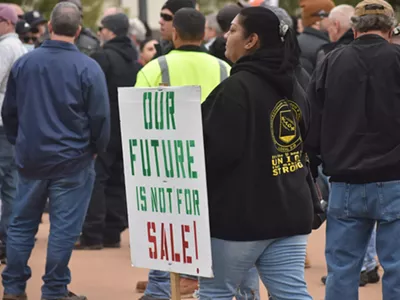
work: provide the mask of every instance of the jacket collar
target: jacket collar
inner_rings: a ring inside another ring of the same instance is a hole
[[[18,38],[18,34],[14,33],[16,32],[10,32],[12,33],[5,34],[1,36],[0,37],[0,41],[2,41],[8,38],[12,38],[11,37],[19,39]]]
[[[325,33],[311,27],[305,27],[303,33],[306,34],[312,35],[320,39],[321,39],[325,40],[329,42],[330,41],[328,35]]]
[[[199,52],[207,52],[207,49],[202,45],[203,46],[188,45],[184,45],[174,50],[188,51]]]
[[[42,45],[41,47],[48,48],[56,48],[73,51],[79,51],[77,47],[74,45],[70,43],[61,41],[51,40],[45,40]]]
[[[359,37],[355,40],[355,43],[359,44],[363,44],[380,43],[390,43],[382,37],[378,35],[374,34],[367,34]]]

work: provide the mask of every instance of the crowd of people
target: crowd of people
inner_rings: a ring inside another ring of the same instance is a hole
[[[24,12],[15,5],[0,4],[0,101],[2,105],[0,136],[1,260],[6,266],[2,274],[4,290],[3,300],[27,300],[26,285],[31,275],[28,263],[43,212],[47,204],[51,223],[42,300],[85,300],[67,289],[72,277],[68,265],[73,250],[87,251],[121,247],[121,234],[128,226],[118,100],[118,87],[158,87],[161,83],[173,86],[200,85],[203,92],[201,96],[207,176],[214,278],[199,278],[181,275],[180,287],[182,296],[195,296],[202,300],[260,299],[259,281],[265,285],[272,300],[311,300],[303,270],[311,264],[306,252],[308,235],[326,220],[326,260],[329,273],[321,278],[326,287],[326,300],[358,300],[358,287],[380,282],[379,266],[383,269],[383,300],[400,300],[400,220],[400,168],[400,137],[396,131],[400,118],[397,108],[400,87],[398,82],[400,54],[399,37],[400,33],[392,6],[384,0],[363,0],[355,7],[335,4],[332,0],[300,0],[301,18],[290,16],[284,9],[268,5],[268,1],[243,1],[227,4],[217,12],[204,16],[194,0],[167,0],[160,11],[160,39],[156,39],[146,23],[138,18],[130,19],[119,7],[105,9],[96,34],[82,26],[83,9],[79,0],[59,0],[47,21],[39,11]],[[166,300],[171,298],[170,276],[168,272],[151,269],[147,282],[137,282],[136,290],[144,294],[140,300]]]

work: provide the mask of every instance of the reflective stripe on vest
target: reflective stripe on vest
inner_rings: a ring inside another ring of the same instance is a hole
[[[169,67],[165,56],[160,56],[162,57],[157,58],[161,71],[161,74],[162,84],[166,84],[169,86],[171,85],[170,82]],[[222,60],[217,59],[220,69],[220,80],[221,82],[227,78],[228,76],[227,68]]]

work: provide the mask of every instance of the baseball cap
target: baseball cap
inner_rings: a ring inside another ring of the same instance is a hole
[[[329,16],[330,11],[336,6],[332,0],[301,0],[300,5],[302,8],[302,21],[304,26],[306,27],[310,26],[323,19]]]
[[[118,36],[125,36],[128,34],[129,28],[129,21],[128,17],[124,14],[123,13],[120,13],[116,14],[107,16],[102,19],[101,23],[104,28],[108,29]]]
[[[21,35],[30,32],[31,28],[28,22],[24,20],[19,20],[16,25],[15,30],[18,35]]]
[[[371,15],[385,15],[389,17],[393,17],[394,15],[394,11],[392,6],[387,2],[383,0],[364,0],[357,5],[355,9],[355,16],[362,17],[360,16]]]
[[[35,10],[31,11],[30,11],[24,14],[23,19],[27,21],[32,28],[36,27],[41,24],[46,23],[47,21],[39,11]]]
[[[16,11],[10,6],[5,4],[1,4],[3,5],[0,5],[0,19],[7,21],[9,21],[13,24],[16,25],[18,21],[18,17]]]

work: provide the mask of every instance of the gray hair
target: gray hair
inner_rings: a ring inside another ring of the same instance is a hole
[[[137,41],[141,42],[145,40],[146,38],[147,29],[141,20],[137,18],[134,18],[129,20],[130,27],[129,28],[129,34],[135,36],[137,40]]]
[[[51,14],[50,19],[51,24],[53,29],[53,32],[58,35],[71,37],[75,36],[78,30],[81,23],[81,13],[77,5],[73,3],[69,2],[59,2],[54,8]]]
[[[213,13],[206,16],[206,23],[208,27],[213,29],[216,31],[217,35],[222,35],[223,33],[223,31],[218,23],[217,18],[217,13]]]
[[[363,33],[370,31],[375,30],[387,33],[393,29],[397,24],[395,17],[384,15],[380,15],[373,14],[369,15],[365,15],[360,17],[355,16],[351,18],[353,29],[358,32]]]
[[[278,7],[272,6],[265,3],[267,2],[264,2],[260,5],[272,11],[278,18],[281,21],[293,29],[294,27],[293,21],[292,19],[285,9]]]

